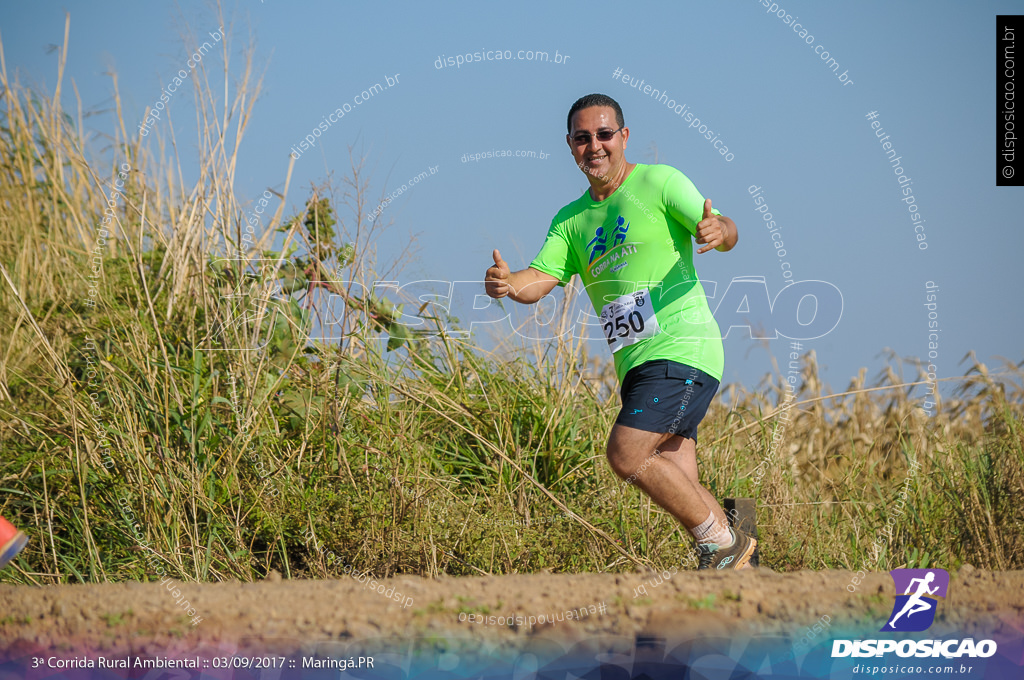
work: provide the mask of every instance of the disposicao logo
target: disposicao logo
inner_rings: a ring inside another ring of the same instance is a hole
[[[879,632],[920,632],[930,627],[934,621],[939,598],[946,598],[949,584],[949,573],[942,569],[898,569],[890,571],[897,593],[891,615]],[[939,640],[932,639],[918,640],[834,640],[831,657],[879,657],[894,651],[899,657],[932,657],[957,658],[962,656],[987,658],[995,654],[998,645],[992,640],[983,640],[976,643],[973,638]]]
[[[893,631],[916,632],[923,631],[930,627],[933,623],[937,607],[937,597],[946,598],[950,577],[944,569],[897,569],[890,572],[896,587],[897,596],[890,619],[880,630],[884,632]]]

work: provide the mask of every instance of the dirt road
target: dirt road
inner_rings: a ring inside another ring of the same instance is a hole
[[[383,639],[459,640],[470,647],[495,643],[507,648],[520,648],[540,638],[568,644],[598,637],[626,639],[660,636],[771,634],[796,641],[848,631],[878,631],[892,607],[894,586],[888,573],[872,573],[854,582],[855,574],[841,571],[777,574],[763,568],[752,572],[728,573],[544,574],[429,580],[414,576],[361,583],[352,578],[324,581],[284,581],[276,576],[260,583],[134,583],[32,588],[0,585],[0,648],[7,659],[57,652],[65,656],[93,653],[108,655],[187,652],[201,648],[239,653],[316,653],[332,645],[373,647]],[[955,575],[929,634],[937,636],[947,631],[1024,640],[1024,572],[988,572],[966,567]]]

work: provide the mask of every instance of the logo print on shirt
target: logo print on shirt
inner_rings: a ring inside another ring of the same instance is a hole
[[[615,263],[611,271],[618,271],[629,264],[623,258],[636,252],[637,243],[626,243],[625,239],[630,225],[620,214],[616,219],[614,228],[609,235],[605,227],[598,227],[595,233],[595,237],[587,244],[587,248],[591,249],[588,270],[592,276],[599,276],[610,264]],[[612,244],[608,247],[607,240],[612,236]]]
[[[626,234],[630,225],[625,222],[624,218],[620,215],[617,219],[617,226],[614,232],[615,238],[613,245],[614,246],[620,245],[624,243]]]
[[[599,226],[595,233],[595,237],[587,244],[587,248],[591,250],[588,264],[592,264],[598,257],[605,254],[606,250],[607,235],[603,226]],[[621,215],[617,217],[616,226],[612,234],[614,237],[612,247],[620,245],[625,242],[625,237],[629,227],[630,226]]]
[[[603,255],[606,249],[606,238],[604,235],[604,228],[599,226],[596,231],[595,236],[587,245],[588,250],[593,245],[593,249],[591,250],[588,264],[592,264],[595,258],[599,255]]]

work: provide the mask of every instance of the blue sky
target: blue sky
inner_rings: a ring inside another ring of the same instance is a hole
[[[403,283],[417,279],[480,280],[496,247],[514,269],[526,266],[540,247],[553,214],[587,187],[564,142],[565,113],[576,98],[591,92],[605,92],[621,102],[631,134],[626,158],[635,163],[657,161],[677,167],[739,227],[740,243],[734,251],[695,256],[699,277],[718,282],[712,310],[735,277],[763,277],[771,298],[784,286],[783,260],[796,280],[828,281],[843,293],[841,320],[828,335],[802,344],[817,353],[823,380],[839,392],[863,365],[876,376],[886,347],[905,359],[928,355],[927,281],[935,283],[939,339],[934,362],[939,377],[962,375],[961,359],[971,350],[995,369],[997,354],[1020,362],[1024,319],[1011,274],[1024,247],[1019,215],[1021,189],[995,186],[995,18],[1020,6],[1011,2],[777,3],[814,37],[810,45],[759,1],[601,3],[344,3],[255,0],[224,5],[234,69],[251,37],[266,78],[240,159],[236,190],[253,203],[267,187],[282,190],[292,148],[327,115],[347,103],[350,109],[297,159],[286,214],[293,213],[308,195],[307,186],[347,172],[349,144],[367,153],[374,199],[432,167],[436,172],[403,192],[381,213],[395,224],[378,246],[383,260],[396,256],[411,233],[416,235],[416,258],[397,278]],[[0,24],[8,73],[53,92],[58,54],[46,48],[63,42],[65,10],[72,16],[64,105],[74,111],[73,80],[87,112],[111,108],[113,86],[108,71],[116,71],[128,121],[139,121],[188,58],[181,31],[205,37],[220,25],[210,3],[41,2],[0,5]],[[726,340],[726,381],[755,385],[776,360],[788,361],[789,340],[772,340],[769,351],[735,328]],[[873,110],[899,156],[921,216],[928,250],[921,250],[896,176],[866,116]],[[184,170],[195,164],[194,99],[186,85],[170,101]],[[733,155],[730,160],[665,104],[612,76],[616,69],[665,92],[701,120]],[[492,50],[557,52],[568,61],[493,60],[436,68],[438,58]],[[759,185],[787,252],[781,259],[749,192]],[[543,151],[546,158],[495,157],[464,163],[461,156],[497,149]],[[352,98],[389,77],[395,84],[358,105]],[[110,132],[114,121],[109,113],[86,119],[97,132]],[[814,49],[827,52],[850,83],[843,83]],[[210,53],[203,65],[221,69],[222,56]],[[168,133],[165,119],[155,125],[157,135]]]

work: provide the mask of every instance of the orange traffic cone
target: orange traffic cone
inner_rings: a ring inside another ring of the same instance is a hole
[[[5,567],[20,551],[27,544],[28,540],[26,535],[1,516],[0,517],[0,568]]]

